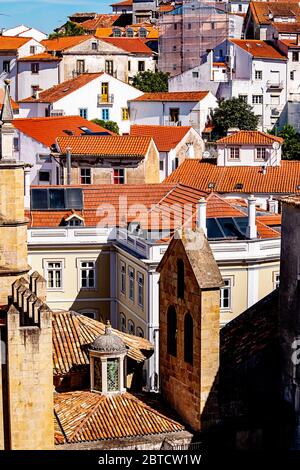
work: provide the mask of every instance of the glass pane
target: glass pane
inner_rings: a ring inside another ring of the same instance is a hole
[[[94,360],[94,389],[98,391],[102,392],[102,370],[101,361],[100,359],[95,357]]]
[[[32,189],[31,192],[31,208],[34,209],[46,209],[48,208],[47,195],[47,189]]]
[[[65,193],[64,189],[49,189],[49,208],[56,209],[64,209],[65,207]]]
[[[78,188],[68,188],[66,191],[66,208],[73,209],[82,209],[83,207],[83,200],[82,189]]]
[[[109,392],[118,391],[119,389],[119,359],[108,359],[107,362],[107,389]]]

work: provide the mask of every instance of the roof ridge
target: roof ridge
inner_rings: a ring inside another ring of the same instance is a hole
[[[105,400],[105,395],[100,394],[96,394],[98,395],[98,399],[95,405],[90,407],[92,408],[91,409],[75,428],[73,432],[69,437],[70,441],[76,436],[88,421],[90,418],[97,410],[100,406]],[[77,407],[81,408],[80,403]],[[85,395],[87,392],[84,391]]]

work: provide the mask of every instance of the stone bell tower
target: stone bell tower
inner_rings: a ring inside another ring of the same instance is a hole
[[[5,81],[5,92],[3,105],[0,117],[0,305],[7,304],[7,296],[11,294],[11,285],[18,278],[27,274],[30,268],[27,261],[27,220],[24,215],[24,170],[27,165],[23,162],[16,161],[14,157],[13,146],[14,134],[15,130],[12,123],[13,119],[13,114],[9,92],[9,81]]]

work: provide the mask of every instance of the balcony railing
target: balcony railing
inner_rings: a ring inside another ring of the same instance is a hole
[[[283,89],[283,81],[273,81],[271,80],[266,82],[267,89],[275,89],[279,90]]]
[[[164,124],[166,126],[181,126],[181,121],[176,121],[168,119],[165,119]]]
[[[114,94],[99,94],[97,97],[97,104],[98,106],[107,105],[112,105],[114,102]]]

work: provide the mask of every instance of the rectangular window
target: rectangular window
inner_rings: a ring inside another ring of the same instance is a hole
[[[106,60],[105,63],[105,72],[111,75],[113,75],[114,69],[113,61],[111,60]]]
[[[92,42],[92,49],[93,51],[97,51],[98,49],[98,43],[96,42]]]
[[[292,54],[292,61],[294,62],[298,62],[299,60],[299,52],[297,51],[293,51]]]
[[[130,265],[128,269],[129,279],[129,299],[133,301],[134,301],[134,270]]]
[[[246,103],[248,102],[248,95],[240,94],[239,97],[239,99]]]
[[[36,46],[32,45],[30,47],[30,53],[31,55],[35,54],[36,48]]]
[[[105,108],[103,108],[102,111],[102,120],[107,121],[109,120],[109,109]]]
[[[279,105],[280,103],[280,95],[271,95],[271,104],[275,105]]]
[[[81,261],[80,264],[80,287],[88,289],[95,288],[95,262],[93,261]]]
[[[256,70],[255,73],[255,80],[262,80],[262,71]]]
[[[240,148],[238,147],[231,147],[233,148],[229,148],[229,158],[232,160],[239,160],[240,156]]]
[[[266,156],[266,148],[263,147],[261,148],[258,147],[256,150],[256,159],[259,160],[265,160]]]
[[[88,119],[88,109],[86,108],[80,108],[79,111],[80,118],[81,117],[85,119]]]
[[[192,72],[192,77],[194,78],[198,78],[199,77],[199,73],[197,72]]]
[[[144,275],[139,272],[137,273],[138,289],[138,305],[143,308],[144,306]]]
[[[121,262],[121,293],[126,294],[126,264],[123,262]]]
[[[290,80],[294,80],[295,75],[295,71],[290,71]]]
[[[125,184],[125,170],[123,169],[114,169],[113,172],[113,184]]]
[[[46,272],[47,286],[48,289],[61,289],[62,287],[62,262],[60,261],[51,261],[47,262]]]
[[[76,70],[77,74],[81,74],[85,72],[85,61],[83,60],[77,60],[76,63]]]
[[[131,71],[131,61],[128,61],[128,71]]]
[[[39,74],[39,63],[34,62],[34,63],[31,64],[31,73],[34,74]]]
[[[280,284],[280,274],[278,273],[273,273],[273,279],[274,289],[278,288]]]
[[[122,120],[128,120],[129,118],[129,112],[128,108],[122,108]]]
[[[138,61],[138,71],[140,72],[144,72],[145,70],[145,61]]]
[[[223,279],[224,283],[224,287],[221,288],[220,293],[220,308],[223,309],[230,310],[231,308],[231,303],[232,291],[231,293],[232,287],[232,280],[229,278],[225,279]]]
[[[10,73],[10,61],[3,61],[3,71],[6,73]]]
[[[14,137],[13,142],[13,149],[14,151],[18,151],[19,149],[19,139],[18,137]]]
[[[160,160],[159,165],[160,171],[164,171],[164,161],[162,160]]]
[[[39,177],[39,183],[46,183],[50,184],[50,171],[48,171],[40,170],[38,175]]]
[[[252,103],[255,104],[262,104],[263,102],[263,96],[261,95],[253,95],[252,98]]]
[[[91,184],[91,168],[80,168],[80,183],[83,184]]]

